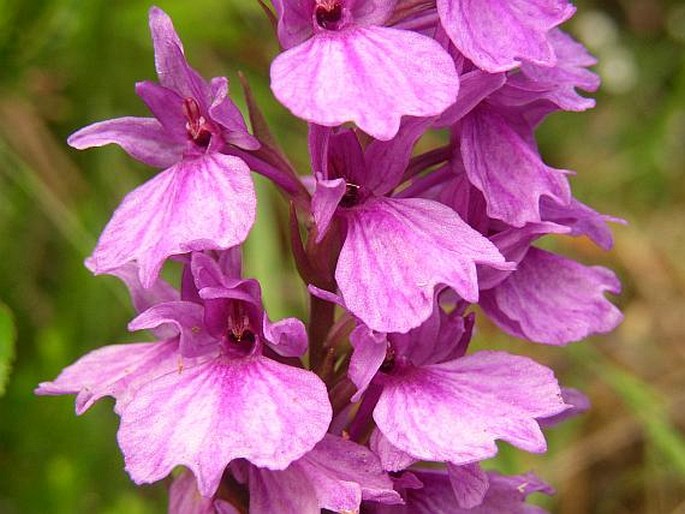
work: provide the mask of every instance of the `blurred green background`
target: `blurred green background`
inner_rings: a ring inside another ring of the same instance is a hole
[[[147,24],[147,0],[0,0],[0,363],[7,361],[16,334],[15,358],[10,370],[0,364],[0,392],[8,370],[10,379],[0,402],[0,513],[158,513],[166,511],[165,485],[137,488],[127,479],[115,437],[118,421],[105,400],[79,419],[73,414],[73,398],[36,398],[31,392],[38,382],[54,378],[60,370],[85,352],[108,343],[138,340],[124,329],[132,314],[124,288],[113,278],[91,276],[81,263],[122,196],[154,173],[113,148],[76,153],[65,145],[67,135],[90,122],[128,114],[146,115],[143,105],[132,92],[135,81],[155,78]],[[538,500],[557,514],[685,514],[685,177],[685,3],[654,0],[616,1],[578,1],[579,13],[567,27],[600,58],[599,72],[604,82],[595,110],[581,114],[557,114],[545,123],[539,133],[543,154],[550,165],[579,171],[573,180],[576,196],[601,211],[628,219],[629,226],[615,226],[616,246],[612,253],[601,252],[583,238],[554,242],[557,249],[582,261],[608,265],[620,274],[625,289],[618,301],[627,318],[615,333],[564,349],[544,347],[507,339],[482,321],[479,342],[527,354],[553,366],[564,383],[587,391],[594,403],[593,411],[549,432],[550,453],[534,457],[503,447],[497,466],[512,473],[533,469],[557,487],[557,497]],[[294,121],[268,94],[268,65],[277,51],[273,32],[255,0],[176,0],[158,2],[174,19],[192,64],[206,76],[226,75],[237,85],[237,70],[245,72],[282,143],[302,172],[307,171],[304,123]],[[287,255],[287,206],[267,182],[259,180],[259,219],[247,246],[248,273],[265,281],[266,304],[272,317],[304,314],[305,297]],[[235,86],[232,96],[243,107],[242,93]]]

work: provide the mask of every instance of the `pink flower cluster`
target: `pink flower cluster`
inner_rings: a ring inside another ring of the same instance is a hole
[[[560,387],[552,371],[528,358],[500,351],[468,351],[475,324],[474,304],[508,335],[557,347],[614,329],[623,316],[604,295],[621,291],[616,275],[602,267],[589,267],[532,245],[544,235],[586,236],[606,250],[613,244],[607,221],[622,221],[599,214],[572,197],[567,172],[546,165],[536,148],[534,130],[550,112],[586,110],[595,103],[577,92],[598,89],[593,57],[558,26],[572,16],[574,7],[566,0],[273,0],[282,51],[271,65],[271,86],[276,97],[298,117],[309,122],[310,175],[295,172],[262,123],[254,123],[252,134],[230,96],[227,78],[203,79],[189,64],[170,18],[157,7],[149,11],[158,82],[140,82],[135,89],[154,117],[126,117],[95,123],[72,134],[68,143],[80,149],[115,143],[139,161],[165,170],[125,196],[85,264],[96,274],[114,274],[127,284],[137,313],[128,329],[150,331],[157,341],[107,346],[91,352],[36,389],[42,395],[75,394],[78,415],[104,396],[112,396],[121,421],[117,438],[129,473],[136,484],[153,483],[173,474],[169,507],[171,514],[248,513],[318,514],[322,512],[396,514],[543,513],[525,502],[530,493],[553,491],[534,475],[506,476],[482,470],[480,462],[496,456],[498,439],[534,454],[547,450],[543,429],[589,407],[581,392]],[[312,299],[307,325],[295,317],[273,322],[263,308],[260,283],[242,275],[241,248],[254,222],[257,205],[251,170],[266,176],[290,199],[293,258]],[[184,267],[177,288],[160,279],[160,270],[170,258]],[[417,142],[437,129],[447,134],[441,146],[418,151]],[[261,115],[247,94],[253,120]]]

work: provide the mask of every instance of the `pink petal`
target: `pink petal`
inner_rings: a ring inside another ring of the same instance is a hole
[[[527,496],[535,492],[541,492],[547,494],[553,494],[553,490],[532,473],[516,476],[504,476],[494,472],[487,472],[487,478],[489,486],[481,504],[471,508],[462,508],[454,506],[454,495],[450,493],[450,483],[442,473],[427,470],[415,473],[424,484],[424,489],[408,490],[408,502],[406,514],[434,514],[438,513],[451,514],[544,514],[548,512],[537,506],[525,503]]]
[[[523,260],[534,241],[546,235],[553,234],[570,234],[570,228],[550,222],[542,222],[540,223],[529,223],[521,227],[511,227],[491,236],[491,240],[508,261],[518,263]],[[484,266],[478,266],[478,280],[481,291],[492,288],[500,284],[517,270],[498,270]]]
[[[440,113],[456,101],[459,84],[453,61],[436,41],[416,33],[384,27],[351,27],[342,31],[321,33],[278,56],[271,66],[272,89],[277,98],[297,116],[311,122],[327,126],[335,126],[352,120],[363,130],[377,139],[389,140],[398,132],[401,116],[432,116]]]
[[[331,178],[328,172],[328,160],[330,139],[332,135],[332,128],[309,123],[308,140],[308,149],[310,154],[312,175],[315,177],[320,176],[324,179]]]
[[[546,196],[554,199],[559,203],[566,204],[571,200],[570,187],[564,172],[548,167],[542,161],[536,149],[532,148],[507,122],[504,117],[492,108],[479,107],[462,120],[461,150],[468,177],[472,184],[484,194],[487,204],[487,215],[519,228],[526,223],[541,221],[539,202],[542,196]]]
[[[374,514],[467,514],[471,511],[463,511],[457,507],[455,497],[447,473],[441,470],[431,469],[419,469],[404,474],[400,480],[407,481],[408,474],[412,481],[406,489],[405,494],[406,505],[396,506],[390,506],[380,505],[370,511]],[[511,514],[508,512],[501,512],[500,514]]]
[[[270,321],[266,315],[264,315],[263,322],[263,332],[266,339],[272,349],[281,356],[290,357],[300,357],[307,351],[308,345],[308,339],[305,326],[299,319],[293,318],[286,318],[275,323]]]
[[[169,489],[169,503],[168,514],[216,514],[221,511],[215,508],[216,499],[202,497],[198,492],[196,482],[191,472],[185,470],[175,478]],[[227,514],[239,514],[239,511],[233,508],[229,504],[222,502],[227,510],[223,511]]]
[[[435,301],[436,305],[432,314],[424,323],[405,334],[389,334],[388,337],[397,355],[405,356],[414,366],[420,366],[442,362],[463,356],[468,346],[473,326],[473,315],[463,318],[463,308],[458,307],[450,313],[445,312]]]
[[[388,343],[385,334],[374,333],[364,325],[357,325],[350,335],[350,342],[354,349],[350,362],[348,373],[349,379],[357,386],[357,391],[351,399],[354,402],[359,401],[383,363],[385,359]]]
[[[135,309],[139,313],[144,311],[156,304],[175,301],[180,299],[179,292],[164,280],[159,279],[150,288],[143,288],[139,278],[139,271],[135,263],[128,263],[121,267],[112,271],[112,274],[124,282],[128,289]]]
[[[570,235],[575,236],[585,235],[604,250],[610,250],[613,245],[613,237],[607,222],[626,224],[626,220],[607,215],[601,214],[575,199],[574,197],[568,205],[558,204],[549,199],[543,198],[541,204],[541,212],[543,219],[570,227]]]
[[[189,66],[185,58],[183,46],[174,28],[171,18],[163,11],[157,7],[152,7],[149,12],[149,23],[155,54],[155,64],[160,84],[174,91],[183,97],[190,97],[200,102],[202,107],[206,109],[208,107],[209,89],[208,85],[198,73]]]
[[[614,273],[607,269],[599,266],[588,267],[554,254],[532,247],[515,272],[503,283],[492,289],[482,292],[481,305],[487,314],[504,330],[515,336],[541,343],[561,345],[580,340],[592,334],[610,332],[623,320],[622,314],[605,296],[605,292],[620,293],[620,283]]]
[[[155,305],[146,310],[130,322],[128,327],[130,331],[153,329],[169,325],[168,329],[175,329],[176,335],[180,335],[180,353],[186,357],[195,357],[209,353],[218,348],[218,341],[207,332],[204,321],[204,310],[202,306],[194,302],[182,301],[174,301]]]
[[[41,383],[34,393],[40,395],[53,395],[76,394],[76,413],[80,415],[90,408],[95,402],[106,396],[114,397],[117,402],[116,410],[119,411],[130,399],[138,387],[156,376],[170,371],[178,366],[177,351],[178,345],[176,340],[157,343],[140,343],[105,346],[87,354],[71,365],[64,369],[54,381]]]
[[[521,75],[512,77],[514,85],[525,89],[537,85],[538,89],[545,86],[546,91],[538,98],[546,98],[565,110],[580,111],[593,107],[596,102],[592,99],[586,98],[577,93],[576,88],[591,92],[597,91],[600,84],[600,76],[586,68],[596,64],[597,60],[588,52],[586,48],[561,30],[555,29],[549,33],[548,39],[553,45],[557,58],[557,65],[551,68],[523,62]]]
[[[221,253],[218,260],[213,258],[206,254],[201,252],[193,252],[191,259],[191,271],[194,283],[198,290],[215,287],[236,287],[241,284],[248,283],[255,285],[248,288],[255,298],[246,301],[260,302],[261,292],[260,284],[241,279],[242,272],[241,255],[241,251],[239,247],[234,247]]]
[[[426,119],[404,118],[398,133],[389,141],[374,140],[367,146],[364,156],[366,166],[360,166],[358,172],[359,178],[353,181],[357,184],[365,186],[379,196],[385,195],[398,186],[409,164],[414,145],[433,123],[433,119]]]
[[[562,397],[568,408],[562,412],[556,415],[550,417],[537,419],[542,428],[547,428],[555,426],[567,420],[583,413],[590,409],[591,405],[589,398],[583,393],[576,389],[562,387]]]
[[[476,107],[482,101],[495,91],[501,88],[507,80],[506,74],[502,73],[494,74],[484,72],[480,70],[475,70],[460,76],[460,90],[456,103],[443,112],[435,122],[437,127],[444,127],[452,125],[459,121]]]
[[[319,514],[322,509],[337,512],[348,513],[359,512],[362,500],[396,503],[401,501],[399,494],[394,491],[392,480],[383,472],[377,458],[366,448],[353,442],[328,434],[314,449],[284,471],[273,471],[262,469],[250,468],[250,512],[256,514]]]
[[[331,132],[329,139],[324,147],[327,151],[327,177],[331,179],[342,177],[355,184],[360,185],[367,185],[366,180],[364,153],[355,130],[347,128],[341,128]]]
[[[180,161],[184,147],[171,138],[166,129],[155,118],[124,117],[95,123],[83,128],[71,135],[68,139],[68,144],[77,149],[83,149],[104,146],[110,144],[117,144],[132,157],[153,167],[162,168],[170,166]]]
[[[421,460],[449,462],[459,465],[468,464],[494,456],[497,452],[495,440],[502,439],[522,449],[536,453],[544,452],[546,448],[544,437],[535,419],[559,413],[566,408],[558,385],[551,371],[529,359],[500,352],[484,351],[446,363],[411,369],[389,381],[385,386],[373,415],[378,427],[394,446]]]
[[[358,512],[362,500],[375,501],[386,503],[400,503],[401,499],[398,493],[394,491],[391,479],[383,470],[377,457],[367,448],[348,440],[328,434],[314,449],[303,457],[296,465],[305,469],[309,479],[316,490],[320,507],[336,512]]]
[[[229,97],[229,93],[228,80],[224,77],[217,77],[212,80],[210,85],[211,89],[212,102],[209,108],[209,114],[212,120],[220,124],[224,129],[223,134],[226,142],[246,150],[257,150],[260,146],[259,141],[249,133],[243,117],[241,113],[237,107]]]
[[[549,31],[572,16],[576,9],[566,0],[437,0],[437,6],[442,24],[459,51],[481,68],[492,73],[510,70],[525,60],[541,65],[552,66],[556,60],[554,50],[547,37]]]
[[[200,495],[210,496],[216,491],[225,468],[232,459],[244,458],[258,466],[274,469],[283,469],[310,450],[323,438],[331,419],[331,409],[325,386],[315,374],[275,362],[263,357],[232,360],[220,358],[162,376],[140,388],[135,396],[122,412],[118,439],[126,460],[126,468],[136,484],[149,483],[165,478],[175,466],[186,465],[197,478]]]
[[[252,467],[249,468],[250,514],[272,514],[276,512],[280,514],[320,514],[321,510],[314,488],[305,470],[296,465],[291,465],[286,471],[274,471]]]
[[[347,308],[342,298],[338,295],[329,291],[322,289],[310,284],[307,288],[310,294],[318,298],[328,302],[336,304],[345,309]]]
[[[478,464],[468,464],[461,466],[456,466],[452,464],[448,464],[448,473],[450,481],[458,506],[463,509],[471,509],[482,504],[489,487],[489,481],[487,475]]]
[[[535,505],[525,503],[528,496],[537,492],[549,495],[554,494],[554,489],[532,473],[514,476],[507,476],[494,472],[487,472],[490,485],[484,501],[480,506],[464,512],[471,514],[497,514],[506,512],[512,514],[548,514],[547,511]]]
[[[177,93],[155,82],[146,81],[136,83],[136,93],[143,101],[150,111],[161,124],[167,132],[169,138],[174,140],[180,148],[185,148],[189,139],[186,127],[187,120],[183,111],[183,98]]]
[[[355,23],[361,25],[384,25],[392,15],[399,0],[354,0],[349,2],[352,15]]]
[[[346,181],[341,178],[331,180],[316,180],[316,188],[312,198],[312,214],[317,229],[316,238],[316,242],[320,243],[327,233],[338,206],[346,191]]]
[[[150,287],[154,282],[165,260],[172,255],[207,249],[227,249],[244,241],[255,219],[256,199],[249,169],[243,161],[235,157],[214,153],[194,159],[187,159],[161,173],[126,196],[107,225],[92,256],[86,260],[87,267],[96,274],[109,273],[130,261],[136,260],[140,267],[140,278],[144,287]]]
[[[313,33],[313,16],[315,5],[314,0],[273,0],[274,8],[278,17],[278,38],[283,47],[287,49],[297,45],[309,38]]]
[[[417,459],[393,446],[383,434],[377,429],[373,430],[369,443],[370,448],[380,459],[382,468],[387,471],[396,472],[404,470],[415,463]]]
[[[373,330],[381,332],[405,332],[419,325],[430,316],[433,310],[435,286],[444,284],[455,289],[465,300],[473,302],[478,298],[476,263],[507,267],[502,256],[488,240],[465,224],[453,210],[434,201],[421,199],[377,199],[370,200],[348,212],[348,232],[339,259],[335,276],[345,303],[349,309]]]
[[[136,263],[130,262],[117,269],[111,273],[125,283],[129,291],[133,305],[138,314],[157,304],[176,301],[180,299],[180,293],[168,283],[161,279],[156,280],[154,284],[149,288],[144,288],[140,282],[139,273],[139,269]],[[178,332],[174,327],[165,326],[156,328],[152,332],[158,340],[170,339],[176,336]]]

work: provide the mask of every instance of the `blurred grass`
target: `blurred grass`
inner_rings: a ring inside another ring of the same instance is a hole
[[[64,142],[69,133],[92,121],[129,114],[145,115],[145,108],[133,93],[133,82],[153,78],[152,52],[146,25],[147,1],[0,0],[0,299],[14,316],[17,334],[16,357],[5,396],[0,401],[0,513],[154,513],[165,511],[164,485],[136,488],[128,481],[116,443],[117,420],[106,400],[81,418],[74,417],[72,398],[36,398],[31,392],[38,382],[50,379],[81,354],[107,343],[137,340],[124,329],[132,312],[123,287],[114,278],[93,278],[81,264],[121,196],[154,173],[113,148],[84,152],[71,151]],[[685,7],[682,2],[638,0],[610,1],[578,1],[579,14],[569,28],[598,55],[605,86],[597,96],[598,108],[585,114],[555,114],[539,132],[541,148],[549,164],[579,171],[573,180],[576,196],[599,210],[628,219],[630,226],[616,226],[616,250],[606,255],[583,239],[559,241],[555,248],[582,261],[609,265],[622,276],[625,291],[618,300],[627,318],[616,333],[562,350],[509,340],[484,323],[478,341],[532,356],[553,366],[564,383],[584,390],[593,398],[593,411],[549,432],[550,453],[533,457],[503,446],[499,466],[516,473],[532,467],[558,487],[559,496],[544,503],[556,514],[673,514],[685,512],[683,436],[685,404],[685,184]],[[216,0],[158,2],[173,17],[192,64],[206,76],[227,75],[233,82],[234,99],[243,107],[236,72],[244,71],[278,136],[298,169],[307,170],[304,123],[293,121],[268,93],[268,65],[277,50],[271,29],[255,1]],[[265,180],[258,180],[259,219],[246,248],[248,271],[262,280],[271,318],[304,313],[304,295],[287,257],[287,207]]]
[[[0,397],[4,395],[14,358],[16,339],[16,332],[13,317],[11,312],[5,305],[0,303]]]

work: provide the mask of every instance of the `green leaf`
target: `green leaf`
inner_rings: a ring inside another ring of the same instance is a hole
[[[12,363],[14,359],[16,332],[13,318],[10,310],[4,304],[0,304],[0,396],[4,395],[10,372]]]

